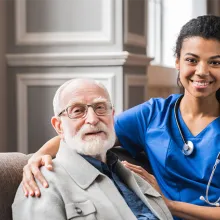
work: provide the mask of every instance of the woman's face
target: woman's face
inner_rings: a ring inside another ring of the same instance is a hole
[[[179,59],[176,59],[176,67],[180,74],[180,80],[185,90],[185,95],[190,94],[193,96],[198,98],[201,97],[215,96],[216,91],[220,88],[220,43],[216,40],[209,39],[209,40],[199,37],[191,37],[184,40],[182,46]]]

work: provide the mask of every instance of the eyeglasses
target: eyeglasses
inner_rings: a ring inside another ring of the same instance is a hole
[[[112,111],[113,106],[112,105],[110,102],[98,102],[96,103],[87,105],[87,104],[76,103],[71,105],[67,107],[62,111],[58,114],[58,118],[59,117],[65,112],[66,112],[68,117],[71,119],[77,119],[84,118],[87,114],[89,106],[90,107],[92,107],[97,116],[99,116],[110,115]]]

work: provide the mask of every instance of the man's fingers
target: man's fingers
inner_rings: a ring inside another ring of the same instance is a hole
[[[44,165],[48,170],[52,170],[53,169],[52,162],[52,157],[49,155],[44,155],[42,158],[42,165]]]

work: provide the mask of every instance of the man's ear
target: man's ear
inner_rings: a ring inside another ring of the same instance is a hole
[[[63,138],[63,130],[62,123],[59,117],[53,116],[51,119],[51,123],[54,128],[60,137],[62,140]]]
[[[175,61],[175,66],[178,72],[180,69],[180,61],[177,57]]]
[[[113,118],[115,115],[115,108],[113,106],[112,113]]]

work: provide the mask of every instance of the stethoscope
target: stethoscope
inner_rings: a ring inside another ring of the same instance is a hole
[[[174,113],[177,126],[182,139],[184,143],[182,150],[182,153],[187,156],[191,155],[193,153],[194,147],[193,143],[190,141],[186,141],[186,140],[183,135],[182,128],[181,130],[180,124],[178,118],[178,110],[180,102],[183,97],[184,96],[180,96],[175,103],[174,109]]]
[[[190,141],[188,141],[184,138],[182,130],[180,126],[180,124],[178,118],[178,110],[180,102],[183,97],[184,96],[180,96],[175,103],[174,110],[174,114],[177,126],[182,139],[184,144],[182,149],[182,153],[186,156],[190,156],[193,153],[194,149],[194,144]],[[215,163],[213,167],[212,172],[209,179],[208,184],[206,188],[206,196],[200,196],[200,200],[204,201],[208,204],[210,205],[219,207],[220,205],[219,200],[220,202],[220,197],[214,202],[210,202],[208,197],[209,189],[213,176],[218,164],[220,161],[220,152],[219,152],[216,159]]]

